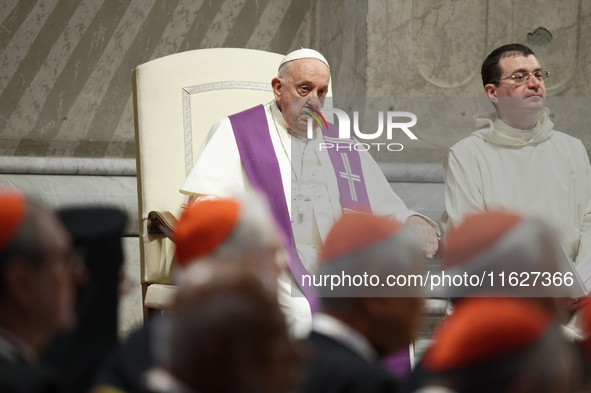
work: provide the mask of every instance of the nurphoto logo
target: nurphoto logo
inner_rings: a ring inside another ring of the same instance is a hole
[[[411,112],[403,111],[377,111],[378,125],[377,131],[370,133],[361,132],[359,121],[359,111],[353,111],[353,129],[351,129],[351,123],[349,115],[343,110],[335,108],[324,108],[320,111],[308,106],[303,106],[310,111],[302,112],[310,116],[307,123],[307,138],[312,140],[315,126],[314,120],[322,130],[328,129],[328,123],[323,114],[335,114],[338,121],[338,139],[325,137],[325,143],[320,143],[319,150],[327,149],[366,151],[377,148],[378,152],[382,147],[391,151],[401,151],[404,147],[401,143],[391,142],[387,143],[383,142],[365,142],[375,140],[381,137],[385,128],[386,134],[386,140],[391,141],[395,132],[402,131],[409,139],[414,140],[418,139],[414,133],[409,129],[417,123],[417,116]],[[336,143],[340,140],[348,140],[353,143]],[[356,139],[352,139],[352,130]]]

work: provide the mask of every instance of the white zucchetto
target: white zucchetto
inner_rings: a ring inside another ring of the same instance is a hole
[[[331,69],[327,61],[323,55],[317,51],[312,49],[302,48],[291,52],[284,57],[279,66],[280,69],[283,64],[291,61],[299,59],[312,58],[319,60],[326,64],[329,69]]]

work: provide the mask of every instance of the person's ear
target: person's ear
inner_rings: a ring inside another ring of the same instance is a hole
[[[280,104],[282,95],[281,89],[283,85],[282,80],[276,77],[274,79],[273,77],[271,84],[273,89],[273,93],[276,101]]]
[[[491,83],[484,86],[485,93],[486,93],[489,99],[492,103],[497,104],[498,102],[497,90],[497,86],[496,85]]]

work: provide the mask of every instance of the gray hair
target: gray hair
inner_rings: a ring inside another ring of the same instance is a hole
[[[224,242],[217,250],[206,259],[241,260],[245,253],[250,251],[257,252],[263,252],[268,248],[275,236],[275,226],[270,212],[265,202],[260,195],[253,194],[247,194],[240,198],[240,202],[241,208],[239,221],[228,238]]]
[[[262,261],[271,256],[270,251],[277,251],[276,247],[278,236],[276,227],[265,200],[259,194],[252,193],[236,198],[240,206],[239,218],[227,239],[210,254],[191,261],[186,268],[177,270],[173,274],[172,281],[181,286],[192,286],[209,280],[209,267],[224,265],[226,269],[241,268],[252,261]],[[266,278],[260,277],[265,283],[271,285],[271,281],[267,282]]]
[[[446,386],[460,393],[465,393],[477,391],[482,393],[493,392],[504,392],[513,391],[519,385],[520,391],[525,393],[534,392],[539,393],[554,392],[553,388],[563,382],[570,366],[579,367],[578,373],[583,373],[576,361],[576,353],[573,345],[565,340],[560,326],[555,325],[548,330],[543,337],[526,348],[513,354],[497,358],[490,361],[447,372],[437,373],[429,377],[431,384]],[[575,378],[581,375],[575,374]]]
[[[278,72],[277,76],[281,81],[281,82],[285,84],[286,83],[288,74],[291,72],[291,64],[294,61],[290,61],[285,63],[280,66]]]
[[[422,244],[413,227],[405,227],[397,234],[367,248],[326,263],[319,267],[317,277],[319,282],[322,276],[340,275],[344,274],[348,276],[379,276],[381,281],[390,275],[421,275],[424,271]],[[349,310],[353,305],[356,298],[365,297],[420,297],[424,295],[419,287],[413,286],[404,287],[366,286],[349,286],[345,285],[332,288],[330,286],[320,285],[318,292],[322,299],[322,307],[324,311],[337,313]]]

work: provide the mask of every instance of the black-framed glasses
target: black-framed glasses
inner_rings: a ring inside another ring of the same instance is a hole
[[[517,72],[510,76],[499,80],[493,83],[498,83],[503,80],[512,79],[516,85],[521,85],[527,83],[529,80],[530,76],[534,76],[538,81],[542,82],[549,79],[549,71],[545,70],[538,70],[531,73],[525,72]]]

